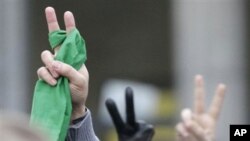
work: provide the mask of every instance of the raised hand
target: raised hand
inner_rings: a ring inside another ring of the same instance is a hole
[[[195,96],[194,104],[194,108],[192,112],[190,109],[184,109],[181,113],[182,120],[181,122],[177,124],[176,128],[177,132],[177,140],[180,141],[214,141],[215,139],[215,132],[218,119],[220,112],[222,108],[225,92],[226,87],[223,83],[218,85],[212,102],[209,108],[206,112],[205,107],[205,103],[204,96],[205,98],[204,84],[202,76],[198,75],[195,78],[195,83],[194,98]]]
[[[119,141],[151,141],[154,134],[154,130],[153,126],[142,121],[136,121],[135,113],[134,108],[133,96],[133,92],[131,88],[129,87],[125,89],[126,108],[126,122],[125,124],[120,115],[116,105],[114,101],[111,99],[106,100],[106,106],[112,119],[116,129],[118,135]]]
[[[71,93],[72,101],[72,105],[73,109],[71,119],[73,120],[78,118],[84,115],[85,113],[85,103],[87,98],[88,92],[88,88],[89,74],[85,65],[84,65],[78,70],[75,69],[71,66],[62,62],[54,60],[55,55],[58,50],[60,47],[56,47],[54,51],[55,53],[51,53],[50,51],[46,50],[42,52],[41,57],[42,60],[44,64],[44,66],[39,68],[37,71],[38,77],[46,82],[51,85],[56,85],[58,76],[62,76],[66,77],[69,79],[70,85],[69,83]],[[47,19],[48,28],[49,32],[52,32],[60,29],[57,19],[55,11],[52,7],[47,7],[45,10],[46,19]],[[68,11],[64,13],[64,21],[67,33],[68,33],[73,29],[75,28],[75,20],[73,14]]]

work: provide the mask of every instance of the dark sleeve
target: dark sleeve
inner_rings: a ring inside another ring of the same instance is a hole
[[[91,113],[89,109],[87,109],[85,117],[79,119],[81,120],[76,122],[78,123],[72,123],[74,124],[70,125],[66,139],[66,141],[99,141],[99,140],[96,136],[93,127],[92,122]]]

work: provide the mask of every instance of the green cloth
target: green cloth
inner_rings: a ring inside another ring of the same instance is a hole
[[[38,80],[36,84],[34,93],[32,109],[31,114],[31,124],[37,124],[48,133],[52,141],[64,141],[65,139],[70,121],[72,110],[71,94],[70,93],[69,82],[68,78],[63,77],[58,78],[56,86],[51,86],[42,80]],[[60,48],[55,57],[55,61],[56,60],[66,63],[77,69],[78,71],[85,62],[87,58],[86,53],[85,41],[84,40],[77,29],[73,29],[70,33],[66,34],[66,31],[60,30],[49,33],[49,39],[52,49],[60,45]]]

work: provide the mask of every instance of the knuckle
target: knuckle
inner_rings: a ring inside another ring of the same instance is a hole
[[[40,67],[37,71],[38,76],[42,76],[46,75],[46,68],[44,67]]]
[[[43,68],[44,67],[39,67],[41,68],[37,69],[37,75],[40,75]]]
[[[48,54],[49,54],[51,53],[47,50],[44,50],[41,54],[41,58],[44,58],[48,56]]]
[[[181,124],[182,123],[177,123],[179,124],[175,125],[175,128],[178,132],[180,130]]]

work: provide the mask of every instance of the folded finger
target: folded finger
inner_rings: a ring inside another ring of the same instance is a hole
[[[198,124],[198,123],[192,120],[188,120],[190,121],[187,121],[183,124],[185,124],[185,127],[189,133],[193,136],[198,140],[201,141],[205,141],[205,135],[206,137],[204,129],[199,125]]]
[[[46,82],[51,85],[54,86],[57,82],[52,76],[49,72],[45,67],[42,67],[38,69],[37,72],[38,77]]]
[[[192,113],[190,109],[186,108],[187,109],[183,109],[181,112],[181,117],[184,122],[192,119]]]
[[[60,75],[55,71],[54,70],[52,67],[52,64],[54,60],[54,56],[50,51],[46,50],[41,53],[41,57],[42,61],[46,67],[55,79],[56,78]]]
[[[71,66],[65,63],[57,61],[53,61],[52,66],[53,70],[55,71],[60,75],[65,77],[68,78],[71,83],[77,85],[77,86],[82,85],[84,77],[83,79],[83,77],[78,71]]]
[[[189,136],[189,134],[187,130],[185,128],[183,124],[184,123],[178,123],[175,128],[177,133],[177,137],[178,136],[182,138],[185,138]]]

